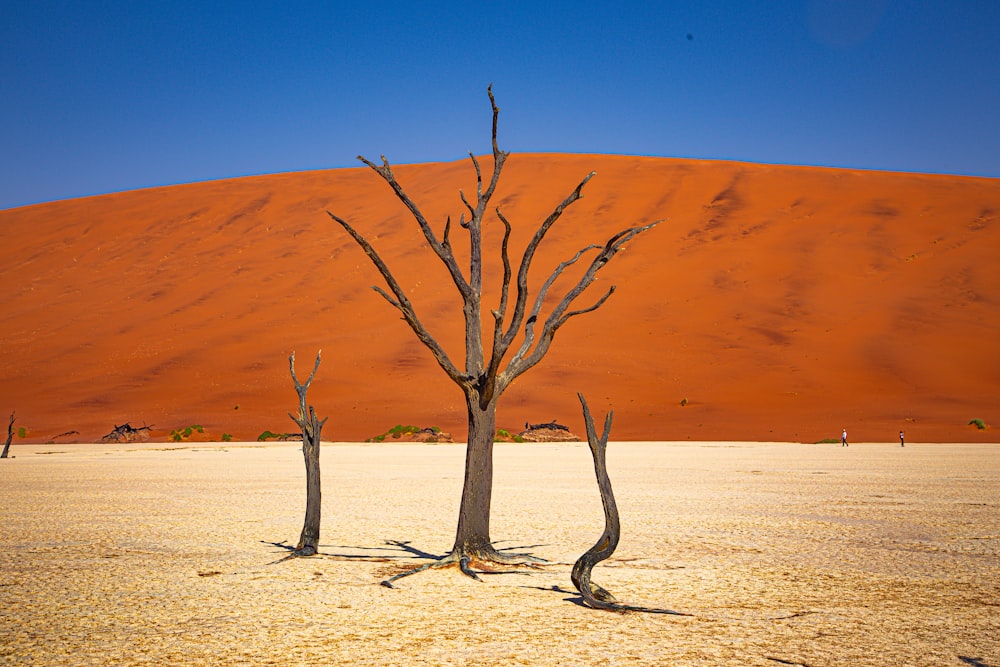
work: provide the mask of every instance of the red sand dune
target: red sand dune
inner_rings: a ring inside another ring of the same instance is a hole
[[[583,433],[576,391],[584,392],[595,412],[615,409],[614,440],[707,439],[814,441],[837,437],[846,425],[854,441],[893,441],[901,427],[912,441],[995,441],[995,434],[967,425],[973,417],[1000,425],[1000,269],[1000,180],[636,157],[514,154],[495,198],[515,227],[511,244],[515,258],[542,218],[592,169],[598,174],[550,234],[534,265],[533,286],[574,251],[629,226],[667,217],[609,264],[580,305],[588,305],[613,283],[619,288],[600,311],[573,319],[559,333],[548,357],[516,383],[501,400],[499,425],[515,431],[526,422],[557,420]],[[399,423],[438,426],[464,439],[465,417],[461,396],[391,307],[368,287],[382,281],[360,249],[325,215],[326,208],[346,218],[379,248],[439,341],[462,363],[461,317],[454,287],[397,199],[374,172],[361,168],[252,177],[142,190],[0,211],[0,412],[14,409],[31,442],[43,442],[64,431],[80,431],[57,441],[93,441],[123,422],[154,425],[154,437],[164,439],[172,429],[200,423],[210,438],[254,439],[262,430],[295,430],[286,413],[297,406],[286,358],[295,349],[300,373],[306,375],[319,348],[324,360],[308,398],[329,419],[323,436],[336,440],[362,440]],[[474,171],[466,161],[395,167],[399,178],[440,232],[447,214],[456,220],[463,209],[457,191],[475,192]],[[486,279],[497,283],[499,261],[490,253]],[[491,219],[487,238],[499,239],[500,222]],[[466,237],[456,224],[452,241],[461,248]]]

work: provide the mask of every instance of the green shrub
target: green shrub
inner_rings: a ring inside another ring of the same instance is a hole
[[[278,433],[274,433],[268,430],[266,430],[257,437],[257,442],[265,441],[271,439],[280,439],[285,434]]]
[[[170,436],[173,441],[178,442],[188,439],[196,430],[199,433],[204,433],[204,428],[200,425],[191,425],[181,429],[175,429],[171,431]]]
[[[968,425],[974,425],[977,429],[982,430],[986,430],[987,426],[983,419],[977,418],[969,420]]]
[[[221,437],[221,441],[228,442],[232,441],[232,435],[227,433],[223,433]]]
[[[814,444],[836,444],[840,442],[841,441],[833,438],[826,438],[821,440]]]
[[[411,425],[404,425],[398,424],[382,434],[368,438],[364,441],[369,443],[378,442],[383,442],[387,436],[397,439],[406,434],[412,434],[419,433],[422,429],[419,427]],[[427,427],[436,434],[441,433],[441,429],[435,426]]]
[[[27,437],[27,431],[25,427],[19,427],[17,432],[18,438],[24,439],[23,438]]]
[[[505,429],[498,429],[495,437],[493,442],[498,442],[504,439],[509,439],[516,443],[522,443],[526,442],[524,438],[517,434],[512,434]]]
[[[680,402],[680,405],[683,407],[687,405],[688,404],[688,400],[685,396]]]

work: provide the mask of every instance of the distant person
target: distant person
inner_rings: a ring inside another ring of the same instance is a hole
[[[847,432],[845,427],[842,432],[841,440],[842,446],[849,446],[847,438]]]
[[[901,445],[901,447],[905,447],[904,437],[904,433],[901,429],[899,432],[899,437]]]

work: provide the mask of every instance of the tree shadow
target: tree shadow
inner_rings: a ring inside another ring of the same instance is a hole
[[[265,544],[286,551],[286,555],[268,564],[275,564],[294,558],[300,557],[307,558],[318,557],[337,560],[367,562],[389,562],[414,557],[439,560],[444,556],[438,556],[409,546],[409,542],[394,540],[386,540],[386,546],[329,545],[320,545],[315,554],[306,556],[298,552],[297,548],[284,541],[278,542],[260,540],[260,544]],[[351,553],[350,551],[371,552],[375,553]],[[350,550],[346,552],[334,551],[334,550]]]
[[[563,588],[557,585],[545,586],[530,586],[526,585],[521,587],[524,588],[533,589],[548,592],[554,592],[570,596],[562,599],[566,602],[569,602],[581,607],[589,608],[585,603],[584,598],[580,595],[578,591]]]
[[[983,662],[981,658],[975,658],[959,655],[958,659],[964,663],[970,665],[974,667],[991,667],[987,663]]]
[[[522,553],[530,555],[530,551],[525,551],[528,550],[548,546],[547,544],[542,544],[522,545],[503,547],[498,547],[496,546],[504,542],[508,542],[509,540],[494,541],[493,544],[497,551],[502,552],[507,552]]]
[[[384,544],[389,545],[398,549],[413,557],[437,561],[441,561],[445,558],[445,554],[439,555],[433,554],[413,546],[411,541],[391,540],[385,540]],[[398,558],[404,557],[400,555]]]

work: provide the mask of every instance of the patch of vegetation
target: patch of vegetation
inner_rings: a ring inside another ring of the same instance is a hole
[[[825,438],[815,443],[816,444],[836,444],[840,443],[840,440],[832,438]]]
[[[232,435],[227,433],[223,433],[221,437],[221,440],[225,442],[231,442],[233,437]]]
[[[416,426],[398,424],[385,432],[364,440],[369,443],[376,442],[383,443],[388,436],[394,439],[399,439],[405,434],[415,434],[429,430],[437,434],[441,433],[441,428],[433,426],[426,428],[421,428]]]
[[[19,427],[17,431],[18,438],[22,439],[27,437],[27,429],[24,427]]]
[[[688,400],[685,396],[680,402],[680,406],[684,407],[685,406],[688,404]]]
[[[418,427],[410,425],[401,425],[397,424],[388,431],[387,434],[394,438],[398,439],[404,434],[410,434],[419,432],[421,429]]]
[[[982,430],[986,430],[988,427],[983,419],[977,418],[969,420],[968,425],[974,425],[977,429]]]
[[[257,438],[257,442],[261,442],[274,439],[279,440],[287,440],[293,438],[297,434],[287,433],[275,433],[265,429]]]
[[[497,431],[494,441],[496,442],[504,440],[511,440],[517,443],[522,443],[526,442],[523,437],[517,434],[512,434],[505,429],[500,428]]]
[[[204,433],[204,428],[200,425],[191,425],[182,429],[175,429],[170,432],[171,441],[178,442],[189,439],[193,432]]]

